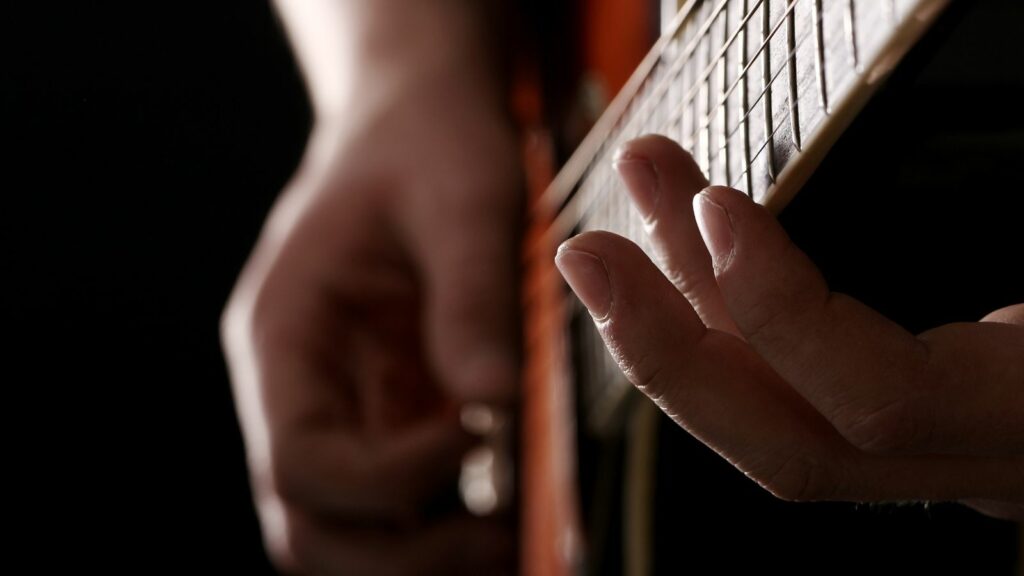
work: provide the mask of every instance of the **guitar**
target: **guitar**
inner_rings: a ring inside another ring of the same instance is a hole
[[[666,133],[691,152],[710,181],[737,187],[777,214],[790,202],[877,89],[950,3],[946,0],[689,0],[573,155],[533,205],[526,245],[524,292],[527,354],[522,427],[522,573],[553,576],[579,573],[593,538],[583,530],[576,472],[577,428],[585,428],[599,436],[612,426],[625,430],[628,458],[623,516],[627,572],[646,574],[651,567],[642,550],[650,537],[653,443],[656,415],[651,403],[639,402],[593,332],[582,327],[577,335],[566,329],[575,311],[551,262],[559,243],[577,232],[594,229],[612,230],[651,252],[640,221],[631,211],[624,195],[611,193],[618,183],[611,171],[611,155],[625,141],[647,133]]]

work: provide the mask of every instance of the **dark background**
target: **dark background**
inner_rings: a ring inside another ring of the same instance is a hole
[[[218,316],[269,206],[298,161],[311,119],[301,82],[267,1],[219,0],[212,2],[128,2],[6,3],[0,14],[0,139],[2,143],[2,250],[5,389],[15,457],[5,476],[14,483],[12,504],[26,508],[15,525],[26,546],[10,547],[35,565],[58,563],[130,573],[206,569],[243,574],[267,572],[246,482],[243,453],[218,340]]]
[[[16,533],[8,562],[100,568],[105,572],[219,571],[250,574],[268,573],[249,499],[242,450],[217,336],[218,316],[267,210],[298,160],[310,122],[309,106],[278,26],[264,1],[219,0],[199,3],[20,3],[0,9],[0,156],[3,367],[8,518]],[[812,251],[835,283],[918,330],[942,321],[975,319],[989,309],[1024,299],[1005,254],[1020,253],[1021,141],[1021,79],[1002,72],[1021,68],[1015,20],[995,11],[976,30],[945,50],[958,74],[907,77],[840,145],[830,164],[785,216],[797,241]],[[674,528],[660,532],[659,548],[681,547],[677,561],[745,570],[779,566],[787,571],[834,572],[837,562],[853,571],[898,572],[918,568],[991,573],[1014,563],[1012,528],[954,507],[792,506],[777,502],[668,427],[664,447],[690,456],[675,459],[680,484],[659,492],[659,509]],[[936,227],[907,229],[904,224],[932,219],[940,206]],[[710,546],[732,543],[737,553],[719,557]],[[884,217],[863,198],[885,202]],[[928,68],[928,56],[919,56],[917,70]]]

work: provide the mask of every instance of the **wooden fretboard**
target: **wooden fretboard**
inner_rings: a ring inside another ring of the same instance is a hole
[[[712,183],[737,187],[777,213],[793,197],[877,87],[944,8],[949,0],[690,0],[545,193],[536,209],[554,221],[549,233],[555,242],[582,230],[599,229],[615,231],[650,251],[641,220],[632,210],[612,169],[611,155],[627,140],[652,132],[669,135],[690,151]],[[616,367],[597,341],[580,343],[584,361],[580,392],[585,420],[598,427],[613,414],[628,390]]]

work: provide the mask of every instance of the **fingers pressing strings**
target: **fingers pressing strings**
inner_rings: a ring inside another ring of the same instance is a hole
[[[851,298],[830,292],[817,269],[791,241],[768,212],[735,190],[714,187],[695,192],[704,182],[691,158],[669,140],[650,137],[629,144],[616,162],[651,233],[663,269],[659,271],[634,244],[609,233],[587,233],[564,244],[557,259],[561,271],[592,314],[605,341],[629,379],[658,403],[670,416],[774,493],[793,499],[944,499],[973,497],[1007,500],[1024,498],[1024,454],[1021,443],[1024,330],[1018,325],[995,323],[946,326],[917,337]],[[692,201],[693,211],[678,208]]]

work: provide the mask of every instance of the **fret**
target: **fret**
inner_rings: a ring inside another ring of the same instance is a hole
[[[728,122],[729,117],[728,112],[728,50],[724,50],[717,64],[718,74],[717,87],[717,129],[716,140],[720,169],[720,181],[730,182],[729,151],[728,147],[729,141],[727,136],[729,131]],[[720,31],[718,36],[723,44],[728,36],[728,11],[723,11],[719,17],[720,23]]]
[[[710,82],[710,74],[703,74],[700,79],[697,114],[700,130],[696,148],[698,161],[701,170],[705,175],[710,176],[710,161],[711,157],[710,144],[710,128],[708,120],[712,109]],[[697,60],[703,70],[709,70],[712,59],[710,40],[710,25],[699,40],[698,58]],[[710,20],[710,15],[704,17]],[[708,7],[708,3],[703,6]]]
[[[683,130],[680,122],[672,121],[672,109],[680,99],[681,93],[680,80],[682,76],[682,69],[672,72],[672,67],[669,67],[669,74],[667,74],[668,89],[665,97],[659,105],[661,118],[659,125],[664,131],[665,135],[679,142],[682,141]],[[670,41],[666,49],[666,57],[669,62],[674,62],[680,49],[681,39],[677,37]]]
[[[821,84],[818,75],[818,54],[816,42],[817,33],[814,0],[799,0],[794,11],[796,44],[794,59],[797,87],[798,118],[800,153],[807,146],[808,140],[814,129],[827,119],[821,100]]]
[[[696,132],[697,119],[696,102],[684,95],[677,105],[681,111],[680,116],[680,121],[683,133],[679,143],[685,148],[693,153],[695,144],[693,136]],[[688,88],[694,86],[696,75],[696,64],[692,59],[683,67],[682,82],[681,87],[689,92]]]
[[[883,49],[891,36],[891,32],[899,23],[894,17],[894,13],[888,8],[878,8],[872,9],[872,1],[859,0],[855,5],[854,16],[854,30],[858,64],[857,73],[871,77],[873,73],[871,69],[871,55],[876,54]],[[941,0],[926,0],[921,6],[941,6]],[[922,17],[920,13],[916,13],[907,17],[918,19]]]
[[[747,16],[740,22],[737,52],[739,56],[737,60],[740,112],[739,128],[742,134],[741,148],[743,156],[744,172],[744,190],[752,197],[753,191],[749,125],[745,111],[749,109],[748,96],[748,78],[747,71],[748,67]],[[748,14],[747,7],[747,0],[741,0],[741,6],[744,14]]]
[[[853,69],[859,72],[860,70],[858,58],[858,54],[856,32],[856,20],[855,15],[854,0],[845,0],[844,25],[844,30],[846,35],[846,39]]]
[[[848,13],[846,0],[823,0],[822,5],[822,15],[823,38],[825,47],[824,57],[826,89],[828,94],[835,95],[844,93],[856,77],[856,71],[851,69],[851,64],[853,60],[847,27],[847,17]]]
[[[742,67],[739,63],[743,61],[746,55],[741,52],[740,40],[746,9],[747,0],[733,0],[727,10],[726,41],[723,52],[722,65],[724,69],[721,73],[724,81],[724,89],[720,96],[725,114],[722,124],[724,134],[725,164],[727,168],[725,182],[730,181],[745,173],[746,169],[742,138],[737,136],[741,129],[740,121],[745,110],[741,98],[739,83]]]
[[[787,74],[789,82],[789,95],[788,99],[790,122],[793,142],[797,151],[801,150],[801,137],[799,121],[799,108],[798,85],[796,61],[797,46],[796,41],[796,35],[795,10],[790,10],[786,17],[786,36],[788,52],[787,63]]]
[[[767,150],[766,160],[767,175],[771,183],[775,182],[776,176],[774,162],[774,144],[773,113],[771,83],[771,13],[770,6],[771,0],[763,0],[761,11],[761,23],[762,45],[761,53],[762,73],[762,89],[763,123],[765,139],[765,146]]]
[[[819,92],[819,100],[822,110],[827,114],[829,110],[828,93],[826,80],[824,30],[824,17],[822,7],[822,0],[814,0],[813,5],[814,32],[816,55],[815,62]]]
[[[666,83],[668,87],[663,96],[659,98],[658,107],[659,112],[657,126],[665,131],[669,134],[673,134],[669,125],[669,117],[674,101],[678,96],[678,84],[673,79],[678,77],[678,73],[673,70],[673,65],[676,59],[680,47],[678,39],[673,39],[668,45],[665,53],[663,57],[664,76],[659,83]]]
[[[601,175],[601,190],[600,194],[599,229],[607,230],[612,227],[614,222],[609,197],[612,192],[612,182],[610,172],[607,167],[602,167]]]

